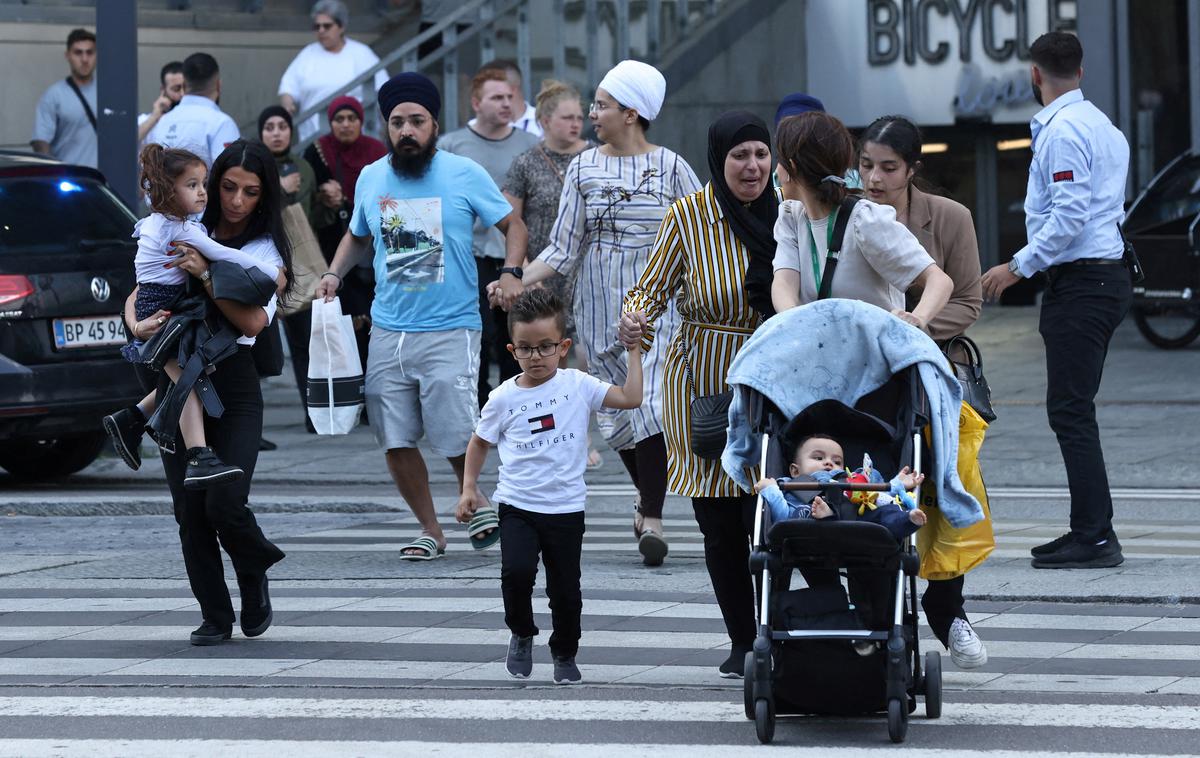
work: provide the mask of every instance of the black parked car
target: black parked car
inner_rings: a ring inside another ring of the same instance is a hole
[[[1135,247],[1145,272],[1146,280],[1134,288],[1133,315],[1139,331],[1153,344],[1166,350],[1185,347],[1200,336],[1200,153],[1188,152],[1179,156],[1155,176],[1130,209],[1123,227],[1125,235]]]
[[[136,217],[106,185],[103,176],[94,169],[68,165],[30,154],[0,151],[0,466],[19,479],[35,481],[65,476],[89,466],[108,442],[100,422],[103,416],[144,396],[134,367],[120,356],[119,347],[127,338],[120,311],[135,282],[132,262],[137,246],[131,236]]]

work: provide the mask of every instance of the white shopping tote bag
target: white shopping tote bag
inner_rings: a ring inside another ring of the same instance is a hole
[[[308,415],[319,435],[347,434],[357,425],[364,403],[364,378],[351,316],[343,315],[339,299],[335,298],[327,303],[320,297],[312,302],[312,328],[309,346],[309,363],[307,383]]]

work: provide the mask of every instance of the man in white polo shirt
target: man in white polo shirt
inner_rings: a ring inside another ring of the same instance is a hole
[[[220,76],[216,59],[205,53],[194,53],[184,60],[183,67],[185,94],[179,104],[162,117],[146,137],[146,144],[155,143],[166,147],[190,150],[204,160],[209,167],[226,146],[239,139],[240,134],[237,126],[231,117],[221,111],[217,103],[220,95]]]

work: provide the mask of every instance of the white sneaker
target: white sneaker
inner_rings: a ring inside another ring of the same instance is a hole
[[[952,660],[957,667],[964,669],[970,669],[982,666],[987,662],[988,658],[985,646],[970,624],[965,619],[955,618],[949,632],[949,650]]]

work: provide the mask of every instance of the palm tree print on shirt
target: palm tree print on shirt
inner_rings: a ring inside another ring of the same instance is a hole
[[[386,253],[386,275],[389,282],[408,285],[441,284],[444,280],[444,255],[440,198],[395,198],[386,194],[377,199],[380,216],[380,234]]]

